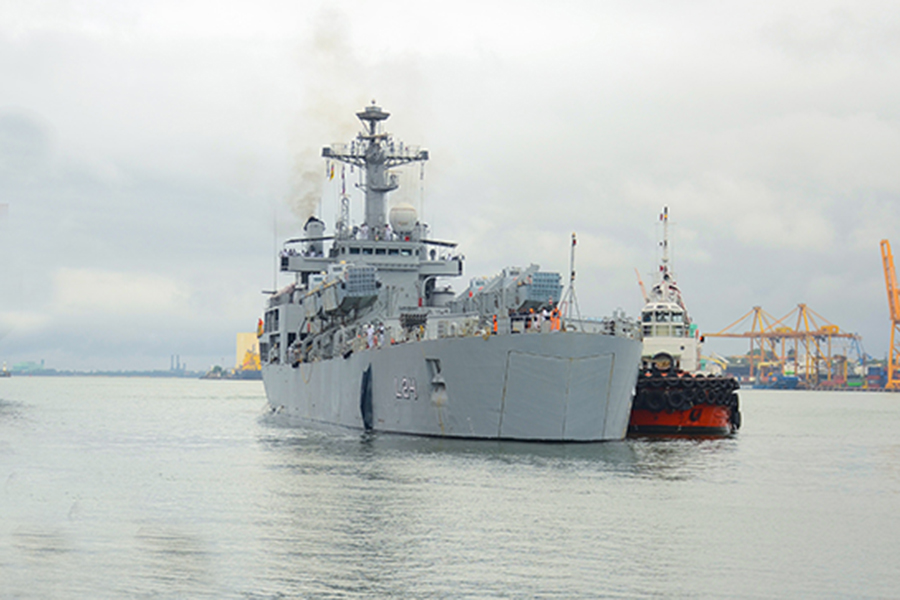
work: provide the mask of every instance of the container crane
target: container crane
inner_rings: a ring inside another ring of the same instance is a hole
[[[844,363],[839,360],[840,372],[836,373],[832,342],[852,343],[860,338],[857,334],[844,332],[804,304],[799,304],[796,308],[780,319],[775,320],[769,313],[757,306],[720,332],[703,334],[707,338],[748,338],[750,342],[748,357],[750,365],[750,377],[767,375],[767,371],[776,368],[779,374],[784,374],[786,366],[791,363],[794,374],[803,374],[806,386],[813,388],[822,385],[833,385],[834,375],[841,375],[840,380],[845,382]],[[734,331],[750,318],[750,330],[742,333]],[[789,323],[795,316],[796,320],[793,328]],[[823,374],[826,381],[820,381]]]
[[[900,338],[897,334],[900,327],[900,289],[898,289],[896,273],[889,240],[885,239],[880,242],[889,306],[890,316],[892,324],[891,332],[890,349],[888,360],[886,390],[895,390],[900,389],[900,373],[897,372],[900,367],[900,350],[899,346]]]

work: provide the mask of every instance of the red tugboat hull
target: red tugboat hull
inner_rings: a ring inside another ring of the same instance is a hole
[[[674,435],[697,436],[720,436],[729,435],[734,432],[731,420],[731,410],[722,406],[696,405],[690,409],[671,412],[665,411],[657,412],[644,409],[637,409],[632,411],[628,429],[629,435]]]
[[[731,435],[741,426],[738,394],[739,384],[734,377],[693,375],[677,369],[671,355],[659,353],[646,365],[648,369],[639,374],[628,430],[630,436],[656,435],[709,437]]]

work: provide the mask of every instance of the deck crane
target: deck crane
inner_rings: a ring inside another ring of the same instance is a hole
[[[885,390],[895,390],[900,389],[900,347],[900,338],[897,334],[900,329],[900,288],[898,288],[894,262],[889,241],[885,239],[880,242],[892,327],[891,331],[890,350],[888,360],[887,379]]]

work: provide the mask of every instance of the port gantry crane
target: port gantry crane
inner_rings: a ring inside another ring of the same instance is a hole
[[[858,334],[844,332],[804,304],[799,305],[783,317],[777,320],[759,306],[755,307],[732,324],[717,333],[704,333],[705,338],[748,338],[750,343],[748,358],[750,365],[750,377],[754,377],[754,369],[761,376],[766,367],[776,367],[779,373],[783,373],[786,365],[792,364],[793,372],[804,377],[806,385],[811,388],[821,385],[820,375],[824,373],[826,381],[830,384],[836,375],[846,379],[846,374],[835,371],[846,371],[846,354],[840,357],[833,355],[833,341],[859,342]],[[737,333],[735,329],[750,317],[750,331]],[[796,316],[793,328],[788,324]],[[755,360],[754,349],[758,358]]]
[[[897,334],[900,327],[900,289],[898,289],[896,274],[890,243],[887,239],[883,239],[880,243],[891,320],[892,324],[890,344],[890,351],[888,357],[887,379],[885,390],[895,390],[900,389],[900,375],[897,371],[900,366],[900,350],[899,346],[900,338]]]

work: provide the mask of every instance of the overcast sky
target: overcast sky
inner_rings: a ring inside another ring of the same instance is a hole
[[[601,316],[619,307],[636,316],[642,304],[634,268],[649,282],[657,262],[660,207],[669,205],[674,266],[693,318],[704,332],[718,331],[757,305],[779,318],[803,302],[844,330],[861,333],[868,353],[885,356],[890,328],[878,240],[889,237],[900,252],[900,9],[890,1],[616,2],[221,2],[36,2],[13,0],[0,6],[0,205],[0,302],[0,361],[36,360],[61,369],[167,369],[174,353],[195,370],[233,362],[235,333],[253,330],[273,281],[275,244],[299,233],[305,212],[322,196],[322,216],[330,229],[337,213],[335,184],[325,185],[320,146],[351,139],[359,127],[353,113],[374,99],[393,114],[386,127],[401,140],[430,150],[422,192],[417,169],[401,178],[408,185],[394,196],[418,204],[437,239],[457,240],[467,258],[465,278],[495,273],[507,265],[541,264],[545,270],[567,271],[569,234],[578,232],[577,293],[583,313]],[[722,353],[745,349],[714,341],[707,348]],[[358,196],[351,217],[362,216]]]

